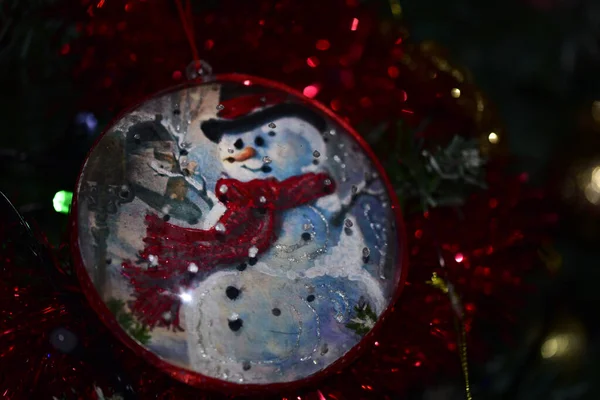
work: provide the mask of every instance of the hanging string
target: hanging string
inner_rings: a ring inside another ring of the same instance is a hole
[[[427,283],[447,295],[451,303],[455,316],[455,326],[457,333],[457,341],[462,370],[465,383],[465,400],[473,400],[470,384],[467,349],[466,330],[464,320],[464,314],[460,300],[460,299],[453,286],[450,282],[446,281],[435,272],[433,272],[431,280],[427,282]],[[440,264],[444,269],[445,265],[440,252]]]
[[[193,20],[193,16],[191,8],[190,0],[186,0],[185,10],[180,0],[175,0],[180,19],[189,44],[192,52],[194,62],[197,62],[197,67],[201,67],[199,53],[197,49],[195,37],[194,33]]]

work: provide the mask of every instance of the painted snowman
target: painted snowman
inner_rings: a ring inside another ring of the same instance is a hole
[[[188,355],[193,369],[218,378],[237,382],[256,383],[284,382],[306,377],[322,369],[339,358],[361,339],[354,332],[346,327],[357,304],[368,303],[379,315],[385,306],[381,286],[364,268],[364,239],[359,228],[351,235],[344,234],[344,224],[332,224],[331,220],[343,202],[335,191],[313,202],[287,209],[279,216],[275,239],[269,248],[257,255],[251,248],[247,260],[213,272],[190,290],[182,304],[181,314],[188,339]],[[228,179],[244,182],[274,178],[279,181],[321,171],[327,159],[326,147],[321,134],[326,127],[321,117],[301,107],[285,104],[262,110],[232,121],[212,120],[203,123],[202,128],[207,137],[217,144],[221,167]],[[228,206],[219,203],[204,220],[204,229],[224,229],[219,223]],[[225,198],[229,187],[217,184],[215,192]],[[345,217],[346,225],[359,226],[354,217],[349,214]]]

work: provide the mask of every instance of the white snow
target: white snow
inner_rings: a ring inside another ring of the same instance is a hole
[[[338,278],[346,278],[353,281],[359,281],[364,284],[370,297],[375,301],[374,307],[378,314],[382,312],[385,305],[385,301],[383,295],[379,282],[367,271],[363,267],[363,258],[364,238],[360,230],[355,228],[352,235],[341,234],[340,240],[337,246],[333,247],[331,253],[315,259],[315,266],[305,271],[304,276],[308,278],[314,278],[325,275]],[[357,226],[356,220],[351,215],[346,218],[351,221],[353,225]]]

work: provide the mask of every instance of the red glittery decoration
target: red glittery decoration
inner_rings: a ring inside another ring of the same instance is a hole
[[[315,96],[355,126],[403,120],[413,128],[429,117],[432,122],[418,134],[431,146],[449,141],[455,134],[478,138],[498,125],[488,114],[477,114],[477,100],[480,91],[465,79],[458,81],[452,69],[441,70],[436,63],[442,56],[429,48],[410,45],[403,26],[374,17],[376,11],[357,1],[219,0],[217,8],[199,6],[192,11],[195,41],[199,44],[199,57],[219,72],[240,72],[280,81]],[[434,271],[451,280],[463,300],[471,361],[487,356],[485,338],[478,334],[477,325],[496,326],[505,336],[516,311],[521,307],[525,272],[539,264],[537,250],[557,216],[546,208],[543,192],[529,189],[521,179],[507,177],[499,156],[488,165],[488,189],[474,194],[460,210],[439,209],[406,216],[411,268],[404,291],[369,350],[350,367],[300,392],[282,393],[275,398],[314,400],[390,399],[401,397],[408,387],[426,384],[441,374],[460,374],[453,310],[447,296],[425,283]],[[94,386],[100,387],[106,397],[118,392],[128,398],[151,399],[228,398],[186,386],[153,367],[117,341],[86,302],[61,251],[43,253],[14,214],[0,220],[0,305],[0,395],[11,400],[46,398],[89,399],[95,396]],[[177,83],[193,58],[174,0],[130,1],[127,11],[123,2],[81,0],[63,8],[65,20],[76,22],[80,36],[68,45],[69,51],[62,56],[76,59],[72,83],[81,88],[80,107],[104,116],[105,110],[118,111],[131,106],[148,95]],[[50,340],[57,329],[66,329],[78,337],[78,345],[68,353],[57,349]],[[379,143],[394,143],[397,131],[388,129]],[[445,271],[440,270],[437,252],[439,247],[446,262]],[[383,160],[394,156],[387,147],[378,153]],[[317,53],[319,62],[314,68],[305,61]],[[460,102],[451,96],[452,87],[461,89]],[[65,44],[55,49],[57,53],[65,52]],[[59,254],[42,260],[40,254]],[[462,254],[463,260],[456,263],[456,253]]]
[[[256,255],[268,250],[276,238],[276,230],[281,212],[313,201],[334,191],[335,185],[331,177],[326,174],[307,173],[289,178],[281,182],[273,178],[243,182],[232,179],[219,179],[216,184],[218,200],[226,205],[226,210],[215,226],[207,230],[180,227],[166,222],[154,214],[146,216],[147,227],[146,246],[139,256],[144,260],[157,259],[157,265],[143,268],[130,262],[123,263],[124,274],[130,281],[134,289],[136,299],[131,306],[132,311],[140,321],[151,327],[173,325],[175,329],[183,330],[179,325],[180,290],[189,287],[193,281],[189,273],[189,265],[193,262],[200,271],[209,271],[219,265],[226,265],[247,260],[252,247],[256,248]],[[167,288],[160,284],[166,281],[171,283]],[[218,230],[219,224],[224,229]]]

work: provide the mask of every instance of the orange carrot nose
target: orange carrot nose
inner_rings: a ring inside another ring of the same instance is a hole
[[[226,161],[232,162],[236,161],[239,162],[247,160],[255,156],[256,154],[256,150],[252,147],[247,147],[235,155],[227,158],[223,160]]]

